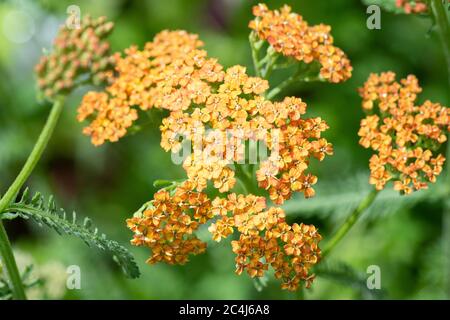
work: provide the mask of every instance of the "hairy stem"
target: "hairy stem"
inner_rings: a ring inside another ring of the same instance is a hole
[[[61,113],[63,106],[63,98],[58,98],[54,104],[44,127],[28,158],[17,177],[4,195],[0,201],[0,214],[4,212],[4,211],[14,200],[21,188],[29,177],[41,157],[46,146],[53,133]],[[0,219],[0,253],[5,265],[8,277],[12,285],[13,297],[16,299],[26,299],[26,297],[20,275],[15,261],[10,242],[3,224]]]
[[[358,220],[362,214],[374,201],[379,192],[374,189],[360,202],[358,206],[350,215],[343,224],[339,228],[328,242],[323,251],[322,258],[329,254],[329,253],[339,242],[348,232],[351,228]]]

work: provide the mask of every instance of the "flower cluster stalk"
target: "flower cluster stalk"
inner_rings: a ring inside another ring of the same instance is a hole
[[[352,227],[358,220],[365,211],[373,203],[377,196],[379,192],[377,190],[373,189],[359,204],[355,210],[351,213],[343,224],[339,227],[335,233],[328,242],[322,253],[322,259],[329,254],[329,253],[341,240],[349,231]]]

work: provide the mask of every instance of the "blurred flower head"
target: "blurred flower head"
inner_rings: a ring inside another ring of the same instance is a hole
[[[80,28],[72,29],[62,26],[54,42],[53,47],[49,53],[43,56],[35,68],[37,78],[38,88],[41,96],[49,100],[53,100],[57,95],[70,93],[78,84],[91,83],[97,85],[111,82],[113,75],[113,68],[115,60],[114,56],[110,56],[110,47],[109,43],[106,39],[113,29],[113,23],[107,21],[105,17],[101,17],[96,19],[86,16],[82,21]]]

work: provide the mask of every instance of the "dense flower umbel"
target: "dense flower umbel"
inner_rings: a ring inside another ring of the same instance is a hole
[[[313,26],[309,26],[307,22],[299,14],[291,12],[291,8],[286,5],[279,10],[269,10],[265,4],[259,4],[253,8],[253,14],[257,17],[249,23],[249,27],[254,30],[259,38],[268,42],[275,51],[285,56],[290,57],[308,64],[316,60],[321,65],[320,76],[330,82],[336,83],[344,81],[351,77],[352,68],[349,60],[344,52],[340,48],[333,46],[333,38],[330,33],[332,27],[322,24]]]
[[[193,103],[202,102],[202,97],[210,91],[208,84],[222,80],[224,75],[222,68],[215,59],[207,59],[206,51],[197,49],[203,45],[197,35],[189,34],[184,31],[163,31],[154,37],[154,41],[146,44],[144,50],[140,51],[135,46],[127,49],[123,58],[118,58],[116,69],[118,76],[110,86],[106,88],[106,93],[90,92],[83,100],[78,112],[78,121],[83,121],[89,117],[95,117],[89,126],[85,128],[84,133],[91,136],[93,145],[100,145],[107,141],[115,142],[126,134],[126,129],[130,127],[137,118],[137,112],[135,108],[146,110],[153,107],[171,110],[185,110]],[[98,105],[96,97],[104,103]],[[120,119],[122,114],[126,119]]]
[[[282,288],[294,291],[304,282],[307,288],[315,276],[309,274],[310,268],[319,261],[320,253],[318,242],[322,239],[314,226],[293,224],[292,227],[286,223],[284,211],[279,208],[267,208],[265,198],[252,195],[243,195],[229,194],[227,198],[218,197],[211,201],[204,193],[196,192],[190,182],[184,182],[173,191],[161,190],[156,193],[153,200],[138,211],[136,215],[127,221],[128,226],[134,233],[133,245],[144,246],[151,248],[151,255],[147,263],[165,262],[171,264],[183,264],[187,262],[190,254],[198,254],[204,252],[207,244],[200,241],[194,234],[201,224],[205,224],[214,218],[214,222],[209,227],[213,240],[220,241],[237,231],[240,235],[238,239],[231,242],[233,251],[236,255],[236,273],[240,274],[245,271],[252,277],[262,277],[270,265],[274,269],[276,277],[282,281]]]
[[[376,152],[370,159],[370,183],[375,185],[377,190],[382,190],[388,181],[393,180],[395,189],[407,194],[415,190],[426,188],[428,182],[435,182],[437,176],[441,173],[445,158],[437,152],[440,145],[446,141],[446,134],[450,128],[450,114],[448,108],[437,103],[433,103],[427,100],[420,106],[415,105],[417,94],[421,92],[416,76],[410,75],[399,82],[395,81],[395,73],[387,72],[379,75],[371,74],[364,87],[360,89],[360,94],[363,99],[362,107],[369,115],[361,121],[361,127],[359,131],[360,144],[366,148],[370,148]]]
[[[121,98],[109,98],[107,93],[103,92],[94,92],[90,91],[84,96],[81,104],[78,110],[78,120],[83,121],[95,114],[90,125],[83,129],[83,133],[91,136],[93,144],[97,145],[103,143],[107,139],[112,142],[117,141],[126,134],[128,129],[138,117],[138,111],[122,103]]]
[[[105,16],[93,20],[87,15],[82,21],[80,28],[76,29],[68,29],[65,25],[61,28],[54,42],[53,48],[50,54],[43,56],[36,67],[36,71],[38,79],[38,86],[39,90],[44,97],[50,100],[54,99],[58,94],[65,94],[71,91],[81,81],[89,81],[95,84],[101,84],[111,82],[113,75],[113,68],[115,60],[114,56],[110,56],[110,46],[105,38],[109,35],[113,28],[113,23],[106,21]]]
[[[426,1],[416,0],[396,0],[396,5],[398,8],[402,8],[406,14],[415,13],[423,13],[427,11],[428,9],[426,3]]]
[[[309,275],[310,268],[319,261],[320,253],[318,246],[321,237],[314,226],[301,224],[288,225],[285,221],[285,212],[280,208],[266,208],[265,198],[252,195],[243,196],[243,195],[230,194],[227,199],[216,198],[212,203],[212,208],[220,218],[207,229],[213,234],[213,239],[219,241],[233,232],[233,226],[240,234],[239,239],[231,242],[233,251],[236,255],[236,273],[240,275],[244,270],[252,277],[261,277],[270,265],[274,269],[276,278],[282,280],[282,288],[293,291],[297,290],[303,280],[308,288],[315,275]],[[231,212],[231,217],[226,213]]]
[[[307,198],[313,196],[316,177],[307,172],[311,157],[322,160],[333,152],[332,146],[321,135],[329,126],[320,118],[304,118],[307,105],[299,98],[289,96],[278,102],[272,102],[265,97],[269,88],[269,81],[247,75],[245,67],[237,65],[225,70],[216,60],[208,57],[198,36],[182,31],[162,31],[141,50],[133,46],[126,50],[124,56],[115,55],[115,74],[112,82],[101,92],[87,92],[78,110],[78,121],[90,120],[90,124],[84,129],[94,145],[101,145],[107,141],[114,142],[123,137],[138,118],[139,112],[155,108],[167,110],[168,114],[161,124],[161,148],[176,153],[183,147],[180,136],[192,142],[190,152],[183,163],[188,179],[182,183],[175,183],[157,192],[153,200],[145,204],[126,224],[134,232],[133,245],[150,247],[151,253],[147,263],[185,264],[190,256],[204,252],[207,246],[195,234],[201,225],[207,224],[214,240],[219,241],[238,231],[239,236],[232,244],[232,249],[236,254],[236,272],[240,274],[245,271],[252,277],[261,277],[270,265],[275,271],[275,276],[281,280],[283,289],[296,290],[304,283],[308,288],[314,276],[309,274],[310,269],[320,258],[318,243],[321,238],[314,226],[299,224],[287,225],[283,209],[267,207],[265,198],[252,195],[238,195],[229,191],[236,185],[235,166],[246,160],[245,146],[251,142],[260,142],[269,148],[270,154],[256,171],[255,183],[267,190],[274,203],[281,204],[295,192],[303,192]],[[316,35],[319,47],[313,58],[322,62],[322,76],[333,82],[343,81],[350,69],[341,64],[340,51],[330,45],[332,41],[318,41],[324,36],[318,28],[312,27],[309,32]],[[221,193],[226,193],[225,198],[217,197],[210,200],[204,191],[209,183]],[[335,60],[331,66],[326,64]]]
[[[141,51],[133,47],[126,51],[126,57],[118,59],[116,70],[119,74],[105,92],[90,92],[84,98],[78,112],[79,121],[95,115],[90,125],[84,129],[85,134],[91,135],[93,144],[99,145],[108,140],[114,142],[126,134],[127,130],[137,118],[136,106],[143,110],[154,108],[169,109],[170,113],[161,126],[161,146],[167,151],[178,152],[182,146],[181,136],[191,141],[191,153],[183,163],[189,180],[198,192],[204,190],[209,180],[221,192],[227,192],[236,184],[235,173],[229,165],[245,161],[245,142],[250,140],[264,142],[273,152],[268,159],[262,162],[257,174],[258,185],[268,191],[273,202],[280,204],[290,198],[293,192],[304,192],[306,198],[315,195],[312,187],[316,182],[317,178],[306,172],[311,156],[322,160],[328,154],[332,154],[332,147],[320,134],[329,127],[321,118],[303,119],[303,115],[306,111],[306,104],[299,98],[289,97],[280,102],[272,102],[263,98],[269,86],[267,81],[257,77],[248,76],[243,66],[233,66],[224,71],[222,67],[215,59],[207,58],[206,52],[197,48],[202,44],[197,36],[181,31],[163,31]]]

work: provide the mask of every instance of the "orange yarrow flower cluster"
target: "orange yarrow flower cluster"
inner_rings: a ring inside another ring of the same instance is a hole
[[[205,252],[206,244],[198,239],[194,233],[202,225],[214,221],[209,227],[213,240],[220,241],[236,231],[240,233],[239,239],[232,242],[232,249],[236,256],[236,272],[239,276],[245,271],[252,277],[262,277],[270,265],[275,271],[275,276],[282,281],[282,288],[294,291],[304,282],[308,288],[314,277],[309,274],[310,268],[319,261],[320,253],[318,246],[321,237],[314,226],[301,224],[287,225],[284,212],[281,208],[267,208],[265,198],[252,195],[243,195],[229,194],[227,198],[216,197],[212,202],[204,193],[195,191],[191,183],[186,181],[172,191],[164,189],[157,192],[152,201],[143,206],[133,218],[127,220],[127,225],[134,233],[132,244],[139,246],[148,246],[152,251],[147,263],[165,262],[171,264],[183,264],[187,262],[190,254],[195,255]]]
[[[334,40],[330,33],[331,27],[327,25],[321,24],[313,26],[309,26],[302,16],[296,13],[291,12],[291,8],[286,5],[279,10],[269,10],[265,4],[259,4],[253,8],[253,14],[257,17],[250,22],[249,26],[257,35],[261,40],[266,40],[275,51],[283,55],[308,64],[316,61],[321,65],[320,76],[329,82],[336,83],[344,81],[351,77],[352,67],[349,60],[344,52],[339,48],[333,45]]]
[[[388,181],[393,180],[395,189],[407,194],[415,190],[427,188],[429,182],[434,183],[441,172],[445,159],[438,151],[439,146],[447,140],[446,134],[450,128],[450,114],[448,108],[437,103],[426,101],[420,106],[415,105],[416,96],[422,90],[416,77],[411,75],[399,82],[395,81],[395,74],[391,72],[386,72],[379,75],[371,74],[368,80],[360,90],[360,94],[363,99],[362,108],[369,114],[361,122],[361,127],[359,131],[360,143],[364,148],[370,148],[376,152],[370,159],[370,182],[380,191]]]
[[[236,255],[236,273],[240,276],[245,270],[250,277],[262,277],[270,266],[275,270],[275,277],[282,281],[282,288],[295,292],[304,281],[308,288],[315,276],[309,274],[310,268],[318,262],[320,257],[320,250],[318,246],[321,237],[314,225],[296,224],[290,225],[286,223],[284,211],[280,208],[267,208],[265,198],[252,195],[237,195],[232,193],[226,199],[216,198],[212,203],[212,209],[219,218],[208,229],[212,234],[214,240],[218,241],[229,236],[236,229],[240,234],[239,239],[231,242],[233,251]]]
[[[423,13],[428,11],[428,7],[427,6],[426,1],[416,0],[396,0],[396,5],[398,8],[402,8],[406,14],[416,13]]]
[[[171,110],[186,110],[191,104],[200,102],[203,94],[208,92],[208,83],[220,81],[224,74],[221,67],[215,59],[208,59],[204,50],[199,49],[203,44],[196,35],[190,34],[184,31],[169,31],[165,30],[156,35],[153,42],[148,42],[142,51],[133,46],[125,51],[125,57],[119,57],[116,66],[117,76],[112,84],[103,92],[91,92],[86,95],[78,110],[78,120],[83,121],[89,118],[93,118],[89,126],[84,129],[84,133],[90,136],[94,145],[100,145],[107,141],[115,142],[126,134],[127,130],[138,117],[137,110],[147,110],[151,108],[157,108]],[[101,104],[96,103],[96,97],[100,100],[106,102]]]
[[[118,60],[116,69],[118,76],[105,92],[90,92],[85,96],[79,109],[78,120],[94,116],[90,125],[83,130],[90,135],[94,144],[98,145],[108,141],[116,141],[126,134],[127,130],[138,117],[136,106],[143,110],[151,108],[169,109],[170,113],[161,126],[161,147],[167,151],[178,152],[182,146],[181,136],[192,142],[192,151],[183,164],[189,180],[199,192],[205,189],[209,180],[222,193],[232,189],[236,182],[235,173],[231,165],[245,160],[245,142],[250,140],[263,142],[272,150],[278,150],[262,163],[257,175],[259,186],[268,190],[275,203],[280,204],[291,197],[293,192],[304,192],[307,198],[315,194],[312,188],[318,178],[306,173],[311,156],[323,160],[324,156],[332,153],[332,147],[320,134],[329,127],[321,118],[303,119],[302,115],[306,112],[306,105],[300,98],[290,97],[280,102],[272,102],[263,98],[269,87],[268,81],[255,77],[248,76],[244,67],[237,65],[224,70],[217,60],[209,58],[204,50],[197,48],[202,45],[197,36],[181,31],[162,31],[142,52],[133,47],[126,51],[127,56]]]
[[[154,200],[146,204],[135,214],[133,218],[127,220],[127,225],[134,233],[132,244],[138,246],[148,246],[151,250],[151,256],[146,263],[153,264],[159,262],[164,262],[170,264],[185,264],[189,259],[189,255],[196,255],[204,252],[206,248],[206,244],[198,239],[194,233],[200,225],[212,218],[211,203],[206,194],[193,191],[190,183],[184,183],[176,189],[173,194],[163,188],[154,195]]]
[[[77,81],[81,75],[87,76],[92,83],[97,85],[111,82],[113,77],[113,68],[115,61],[115,57],[110,55],[110,46],[106,38],[111,32],[113,28],[113,23],[107,21],[105,17],[94,19],[87,16],[81,22],[80,28],[74,29],[68,29],[65,25],[61,28],[54,42],[52,51],[47,55],[43,56],[35,68],[38,80],[38,89],[43,96],[50,100],[54,99],[57,95],[66,94],[75,88]]]

